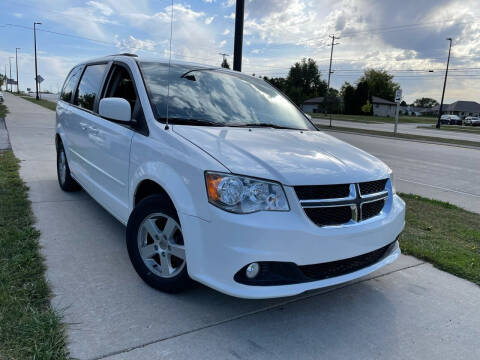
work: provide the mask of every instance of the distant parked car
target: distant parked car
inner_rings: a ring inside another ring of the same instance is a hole
[[[452,125],[462,125],[463,121],[462,120],[459,116],[455,115],[442,115],[440,121],[441,124]]]
[[[464,119],[464,125],[471,126],[480,126],[480,117],[469,116]]]
[[[2,102],[4,102],[4,98],[3,93],[0,92],[0,102],[4,103]]]

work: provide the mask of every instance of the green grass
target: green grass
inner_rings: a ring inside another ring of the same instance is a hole
[[[45,100],[43,99],[37,100],[34,98],[27,96],[20,96],[24,99],[31,102],[44,107],[50,110],[56,111],[56,103],[51,101]]]
[[[431,126],[417,126],[417,128],[421,128],[437,130],[444,131],[452,131],[465,133],[473,133],[480,134],[480,127],[465,126],[453,125],[441,125],[440,129],[435,129],[437,128],[433,125]]]
[[[11,151],[0,152],[0,359],[65,359],[69,357],[66,347],[65,329],[61,322],[61,316],[53,310],[50,304],[51,293],[44,277],[45,267],[43,259],[39,253],[39,233],[33,226],[34,220],[27,194],[27,188],[18,175],[19,163]]]
[[[395,136],[392,132],[364,129],[346,127],[334,126],[330,127],[327,125],[315,124],[316,128],[320,130],[327,130],[370,135],[383,136],[401,139],[423,141],[427,141],[431,142],[448,144],[455,145],[462,145],[476,147],[480,147],[480,141],[473,141],[456,139],[436,137],[419,135],[408,134],[404,133],[399,133]]]
[[[5,118],[8,112],[8,110],[6,106],[2,104],[0,104],[0,118]]]
[[[438,268],[473,282],[480,286],[480,214],[473,213],[462,209],[448,203],[432,200],[409,194],[400,194],[407,204],[406,221],[406,227],[400,238],[402,252],[426,260]]]
[[[395,119],[392,117],[368,116],[369,115],[352,115],[336,114],[332,114],[332,121],[336,120],[356,122],[369,123],[394,123]],[[432,124],[436,123],[436,118],[432,117],[426,117],[404,116],[399,116],[399,123],[427,123]],[[312,113],[311,116],[315,118],[330,119],[330,115],[325,116],[324,114],[318,113]]]

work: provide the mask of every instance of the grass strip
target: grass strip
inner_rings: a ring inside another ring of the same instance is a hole
[[[445,131],[452,131],[464,133],[475,133],[480,135],[480,127],[472,127],[453,125],[441,125],[440,129],[437,129],[434,125],[430,126],[420,125],[421,126],[417,126],[417,128],[421,128],[433,130],[438,131],[436,130]]]
[[[410,194],[399,194],[407,203],[406,220],[406,227],[400,238],[402,252],[430,262],[436,267],[480,285],[480,214],[470,212],[448,203],[429,199]]]
[[[68,359],[64,326],[61,321],[61,317],[50,305],[51,292],[45,279],[45,267],[43,259],[39,252],[39,233],[34,227],[34,219],[27,195],[27,188],[19,176],[19,162],[11,151],[0,152],[0,359]]]
[[[56,110],[56,103],[48,100],[43,99],[37,100],[34,98],[27,96],[21,96],[21,98],[46,108],[54,111]]]
[[[344,127],[334,126],[330,127],[326,125],[319,124],[315,124],[316,128],[320,130],[327,130],[344,132],[351,133],[356,133],[370,135],[382,136],[395,138],[402,139],[433,142],[456,145],[462,145],[474,147],[480,147],[480,138],[478,142],[474,141],[456,139],[436,137],[419,135],[408,134],[404,133],[398,133],[394,136],[393,132],[363,129]]]
[[[0,104],[0,118],[5,118],[8,112],[8,110],[6,106],[2,104]]]
[[[381,116],[361,115],[354,115],[336,114],[332,114],[331,116],[333,121],[337,120],[341,121],[345,121],[367,123],[394,123],[396,118],[392,117]],[[436,117],[408,116],[399,116],[399,123],[419,123],[436,124]],[[330,116],[328,113],[327,115],[320,113],[311,113],[310,115],[314,118],[329,120]]]

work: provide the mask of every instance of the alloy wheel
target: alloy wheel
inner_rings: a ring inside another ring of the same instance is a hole
[[[174,218],[162,213],[154,213],[145,218],[139,227],[137,241],[140,255],[144,263],[152,273],[163,278],[171,278],[179,274],[184,268],[186,259],[184,242],[180,226]]]

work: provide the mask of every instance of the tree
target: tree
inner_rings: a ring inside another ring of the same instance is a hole
[[[400,106],[408,106],[406,102],[403,100],[402,101],[400,104]]]
[[[361,81],[357,84],[354,95],[353,108],[353,113],[358,115],[363,113],[362,112],[362,106],[366,104],[367,100],[369,100],[369,87],[367,82],[365,81]]]
[[[222,62],[221,65],[222,68],[230,69],[230,66],[226,58],[227,57],[224,57]]]
[[[426,97],[422,97],[415,100],[413,104],[416,107],[432,108],[433,107],[439,105],[439,104],[435,99]]]
[[[326,82],[320,78],[320,72],[316,63],[313,59],[309,58],[309,59],[304,58],[299,62],[295,63],[290,69],[286,81],[286,93],[297,105],[301,105],[306,100],[314,97],[323,96],[326,94],[327,86]]]
[[[340,91],[340,95],[343,97],[344,107],[344,113],[347,114],[355,114],[355,108],[354,110],[355,102],[355,87],[350,84],[351,83],[345,82],[342,86]]]
[[[396,90],[400,89],[400,85],[392,81],[394,76],[383,70],[368,69],[364,71],[364,75],[360,78],[359,82],[366,82],[368,86],[369,93],[369,97],[376,96],[387,100],[394,101],[395,95]]]
[[[1,74],[0,75],[0,88],[2,87],[5,82],[6,84],[6,76]]]
[[[361,107],[361,111],[365,114],[371,114],[372,110],[372,105],[368,99],[367,102]]]

